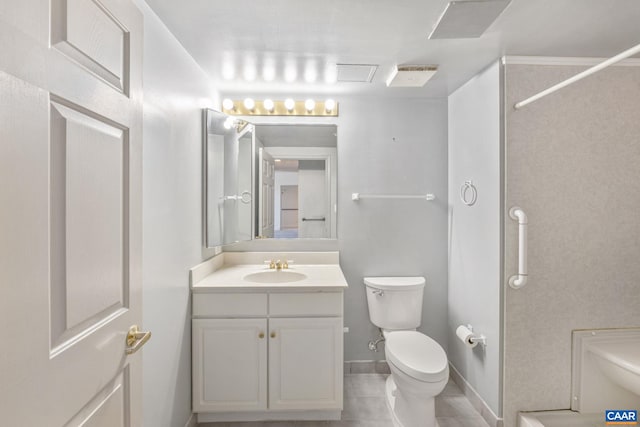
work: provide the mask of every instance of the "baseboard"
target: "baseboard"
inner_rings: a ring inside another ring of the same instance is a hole
[[[288,421],[292,420],[303,421],[335,421],[340,420],[342,411],[339,409],[335,410],[313,410],[291,411],[263,411],[239,412],[197,413],[197,423],[226,422],[245,422],[268,421]]]
[[[352,361],[344,361],[344,375],[355,374],[390,374],[390,370],[388,364],[385,360],[356,360]]]
[[[195,414],[192,413],[187,421],[185,425],[185,427],[197,427],[197,422]]]
[[[504,423],[503,419],[498,417],[491,409],[476,391],[464,378],[450,362],[450,378],[458,385],[472,405],[480,414],[490,427],[503,427]]]

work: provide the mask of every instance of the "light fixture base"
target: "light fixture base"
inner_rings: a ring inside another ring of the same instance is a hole
[[[285,101],[273,101],[273,109],[269,110],[264,106],[264,102],[256,100],[254,108],[250,110],[245,107],[242,100],[233,100],[233,108],[229,109],[223,106],[222,110],[225,114],[237,116],[301,116],[324,117],[337,117],[339,114],[338,102],[334,102],[333,108],[328,111],[324,101],[316,101],[313,109],[307,110],[305,105],[305,101],[295,101],[294,107],[290,112],[285,106]]]

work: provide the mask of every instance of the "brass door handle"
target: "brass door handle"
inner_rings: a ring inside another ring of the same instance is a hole
[[[271,338],[276,338],[276,332],[274,331],[272,331],[270,335]]]
[[[126,343],[125,354],[130,355],[136,352],[150,339],[151,335],[151,331],[139,331],[139,327],[136,325],[132,325],[127,334]]]

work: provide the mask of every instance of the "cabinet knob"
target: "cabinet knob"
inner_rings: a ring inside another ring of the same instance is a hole
[[[262,339],[265,337],[265,333],[264,332],[260,332],[259,334],[259,338]]]
[[[272,331],[270,335],[271,338],[276,338],[276,332],[274,331]]]

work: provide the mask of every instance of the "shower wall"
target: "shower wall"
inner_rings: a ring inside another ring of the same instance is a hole
[[[514,110],[513,104],[583,70],[583,66],[507,65],[505,69],[505,204],[503,213],[505,237],[504,278],[515,274],[517,266],[517,224],[506,215],[510,206],[520,206],[529,217],[529,282],[523,289],[515,290],[505,287],[504,336],[504,385],[503,411],[505,427],[515,427],[517,411],[532,410],[569,409],[571,401],[571,332],[576,329],[640,327],[640,152],[640,67],[618,66],[609,68],[518,110]]]

